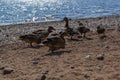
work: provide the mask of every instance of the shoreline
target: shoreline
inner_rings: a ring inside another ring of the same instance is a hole
[[[11,26],[21,25],[30,24],[34,24],[45,23],[49,23],[50,22],[50,23],[54,22],[58,22],[62,20],[51,20],[53,21],[43,21],[29,22],[25,22],[11,23],[4,23],[0,24],[0,28],[2,26],[10,26],[13,25]],[[73,19],[69,18],[72,20],[83,20],[92,19],[103,18],[116,17],[120,17],[120,14],[116,14],[118,15],[110,15],[102,16],[88,17],[75,18]]]

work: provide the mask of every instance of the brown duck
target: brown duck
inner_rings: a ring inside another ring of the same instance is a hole
[[[77,30],[81,33],[81,36],[86,37],[86,33],[90,31],[90,29],[85,27],[83,24],[83,23],[80,22],[79,24],[80,28],[79,26]]]
[[[48,36],[52,31],[53,33],[53,30],[55,30],[52,26],[48,26],[48,29],[46,30],[38,30],[33,32],[33,34],[37,35],[37,36],[41,37],[41,41],[44,41]]]
[[[100,34],[104,34],[105,32],[105,28],[101,28],[99,25],[97,28],[97,33]]]
[[[19,40],[25,41],[25,42],[30,44],[31,47],[33,47],[32,43],[36,43],[37,44],[41,43],[41,37],[38,36],[33,34],[29,34],[27,35],[23,35],[19,37]]]
[[[64,17],[63,21],[67,22],[65,24],[65,32],[67,32],[71,37],[71,39],[74,39],[72,38],[75,34],[76,35],[80,34],[74,29],[69,27],[69,19],[66,17]]]
[[[25,41],[25,42],[30,44],[31,47],[33,47],[32,43],[40,44],[46,37],[47,39],[47,35],[48,37],[49,33],[53,32],[51,31],[56,29],[52,28],[54,27],[49,26],[48,31],[40,30],[36,31],[31,34],[23,35],[19,37],[19,40]]]
[[[57,37],[47,38],[47,41],[44,41],[43,44],[49,47],[49,51],[53,52],[58,49],[62,48],[66,48],[65,47],[66,42],[64,36],[68,35],[64,32],[60,32],[60,36]]]

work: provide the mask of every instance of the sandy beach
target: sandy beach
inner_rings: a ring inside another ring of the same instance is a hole
[[[70,20],[70,27],[75,28],[79,27],[78,22],[79,21],[83,23],[86,27],[90,28],[91,31],[87,34],[88,39],[80,39],[76,41],[68,40],[66,37],[66,47],[67,48],[58,50],[51,54],[52,53],[46,52],[48,51],[48,47],[44,46],[42,46],[38,48],[31,48],[27,46],[27,44],[17,39],[21,35],[28,34],[39,29],[47,29],[48,26],[53,26],[57,31],[64,30],[64,28],[65,22],[61,21],[44,22],[30,23],[25,23],[10,25],[1,25],[0,28],[0,80],[41,80],[41,78],[44,72],[48,72],[46,75],[46,80],[120,80],[120,16],[116,15],[118,16],[109,16],[93,18],[86,18],[80,19]],[[96,32],[96,27],[101,24],[102,24],[102,26],[106,28],[106,32],[105,33],[107,37],[106,38],[101,40],[98,36]],[[3,75],[3,69],[1,68],[12,68],[13,72],[10,74]],[[98,60],[97,57],[100,54],[104,54],[104,60]]]

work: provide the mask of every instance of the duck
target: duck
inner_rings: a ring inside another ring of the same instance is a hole
[[[81,26],[77,28],[77,29],[81,35],[82,37],[86,37],[86,33],[90,32],[90,29],[84,26],[83,23],[79,22],[79,26]]]
[[[33,34],[25,34],[27,35],[23,35],[19,36],[19,40],[21,40],[25,42],[30,44],[30,47],[33,47],[33,43],[39,44],[40,42],[41,44],[41,37],[38,36]]]
[[[63,21],[65,21],[65,32],[66,32],[71,36],[71,40],[72,40],[74,35],[78,35],[79,33],[74,29],[69,27],[69,19],[66,17],[64,17]]]
[[[100,26],[100,25],[96,27],[98,28],[97,29],[98,37],[102,40],[106,39],[107,35],[106,37],[105,32],[106,29]],[[101,33],[101,37],[100,35]]]
[[[47,39],[47,40],[43,42],[44,45],[50,48],[48,49],[50,50],[47,50],[52,52],[52,54],[55,50],[62,49],[60,48],[64,49],[65,47],[66,42],[64,37],[68,35],[66,32],[60,32],[59,34],[61,35],[59,36],[48,38]]]
[[[51,32],[55,31],[55,28],[51,26],[50,27],[49,25],[47,30],[38,30],[31,33],[38,36],[41,38],[41,41],[44,41],[48,36]]]
[[[105,32],[105,28],[99,27],[101,26],[97,26],[97,33],[100,34],[104,34]]]
[[[33,34],[28,34],[19,36],[19,40],[21,40],[25,42],[30,44],[31,47],[33,47],[33,43],[39,44],[48,37],[49,33],[50,33],[54,30],[55,30],[52,26],[48,26],[48,30],[47,31],[43,30],[38,30],[31,33]]]

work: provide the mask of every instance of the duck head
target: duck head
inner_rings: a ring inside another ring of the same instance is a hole
[[[53,32],[53,29],[55,32],[55,27],[54,29],[51,25],[50,27],[49,25],[48,32]]]
[[[26,39],[26,35],[21,35],[20,37],[19,35],[19,40],[23,40]]]
[[[64,17],[63,20],[64,21],[66,22],[65,27],[68,28],[69,28],[69,19],[66,17]]]
[[[88,28],[87,27],[86,32],[90,32],[90,29]]]
[[[83,26],[83,23],[79,23],[79,26]]]
[[[68,21],[69,20],[66,16],[65,18],[64,16],[63,21]]]
[[[100,26],[97,26],[97,29],[100,29]]]

